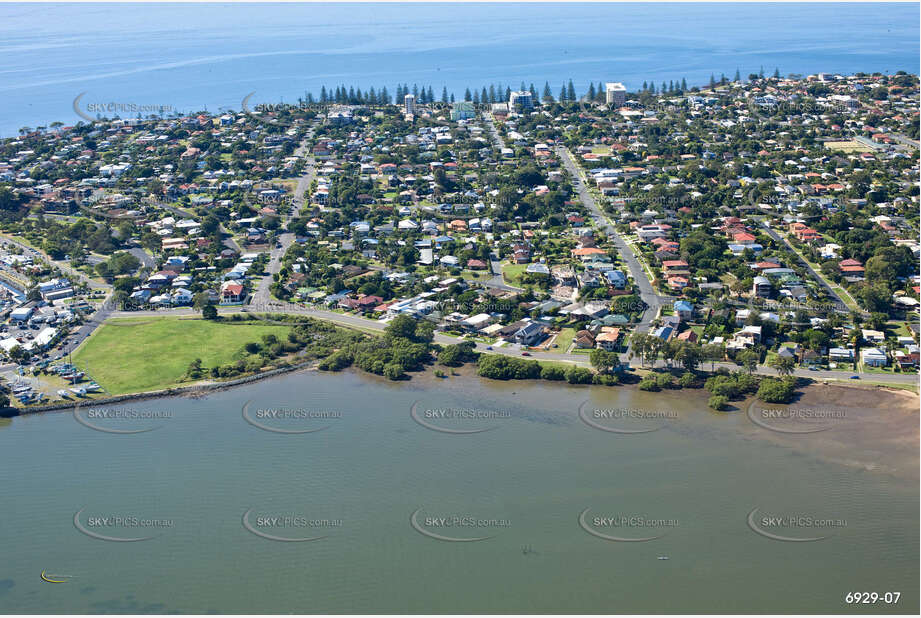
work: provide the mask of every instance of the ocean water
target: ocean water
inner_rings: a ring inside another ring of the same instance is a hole
[[[778,442],[740,413],[709,412],[704,392],[645,393],[633,388],[602,389],[535,382],[499,383],[472,378],[426,379],[397,384],[363,375],[301,372],[197,398],[149,400],[105,408],[168,415],[155,420],[97,419],[88,406],[78,413],[84,421],[109,429],[150,428],[154,431],[127,435],[96,432],[64,411],[0,421],[0,450],[5,461],[0,571],[0,613],[851,613],[918,613],[918,520],[917,443],[900,446],[907,468],[898,474],[825,457],[830,439],[848,448],[848,459],[886,461],[895,433],[911,433],[912,420],[891,413],[881,435],[869,430],[874,413],[845,407],[848,424]],[[640,411],[647,417],[597,421],[609,428],[658,430],[630,436],[599,430],[580,420],[579,407],[585,410]],[[847,592],[901,592],[898,605],[848,606]],[[827,537],[813,542],[781,542],[753,532],[746,520],[754,508],[765,531],[797,538]],[[259,410],[331,412],[327,419],[263,419]],[[770,526],[760,516],[817,519],[834,524]],[[242,418],[246,401],[248,418],[276,429],[322,429],[297,435],[265,431]],[[426,413],[439,410],[476,411],[481,418],[436,418]],[[244,528],[243,515],[258,532],[289,539],[322,538],[291,543],[264,538]],[[648,541],[610,541],[583,528],[579,518],[587,508],[587,528],[607,535]],[[465,435],[437,432],[419,421],[441,428],[488,431]],[[480,541],[443,541],[425,532],[460,539],[490,537]],[[95,536],[151,539],[133,542],[101,540]],[[41,572],[62,584],[42,582]],[[297,516],[313,523],[295,526]],[[270,521],[288,516],[290,525]]]
[[[464,89],[499,84],[512,86],[550,83],[554,96],[570,78],[581,95],[590,82],[621,81],[632,91],[647,81],[687,80],[690,85],[707,83],[711,74],[765,73],[866,72],[919,71],[919,7],[918,3],[776,4],[565,4],[278,4],[234,5],[208,4],[0,4],[0,136],[16,135],[20,128],[78,121],[73,102],[82,92],[81,109],[91,102],[125,110],[137,106],[182,112],[241,108],[243,98],[255,91],[253,102],[293,101],[310,91],[318,96],[321,86],[387,87],[392,96],[399,82],[431,87],[438,98],[444,88],[462,98]]]

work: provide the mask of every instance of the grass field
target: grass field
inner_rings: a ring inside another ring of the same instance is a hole
[[[249,342],[259,342],[264,334],[274,334],[280,338],[286,337],[290,327],[255,322],[237,323],[173,317],[152,317],[148,318],[124,318],[109,320],[96,330],[73,355],[74,363],[111,394],[131,393],[160,389],[174,385],[182,379],[190,362],[197,358],[201,358],[203,367],[208,368],[230,362],[236,352]]]
[[[565,353],[574,340],[577,331],[573,328],[562,328],[556,338],[555,342],[558,346],[558,352]]]
[[[520,284],[520,277],[525,272],[528,265],[526,264],[503,264],[502,267],[503,278],[507,284],[516,285]]]
[[[855,140],[848,140],[846,141],[842,141],[826,142],[825,145],[827,149],[841,151],[847,153],[851,153],[872,152],[873,149]]]

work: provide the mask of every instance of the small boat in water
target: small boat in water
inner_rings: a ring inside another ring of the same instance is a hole
[[[670,559],[669,556],[658,556],[657,559],[660,560],[668,560]]]

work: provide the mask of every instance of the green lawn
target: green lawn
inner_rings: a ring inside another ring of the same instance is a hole
[[[73,355],[74,363],[111,394],[117,394],[156,390],[174,385],[182,379],[190,362],[197,358],[201,358],[203,367],[208,368],[230,362],[235,354],[246,343],[260,341],[264,334],[272,333],[281,338],[286,337],[290,327],[254,322],[239,323],[202,320],[198,318],[151,317],[147,318],[122,318],[109,320],[96,330]]]
[[[554,341],[558,346],[557,352],[565,353],[568,349],[576,335],[576,330],[573,328],[562,328]]]
[[[528,265],[526,264],[503,264],[502,269],[503,277],[506,283],[514,285],[519,284],[521,275],[524,273]]]

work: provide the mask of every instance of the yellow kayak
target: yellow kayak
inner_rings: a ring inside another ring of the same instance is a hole
[[[68,581],[66,580],[62,580],[52,579],[48,576],[46,575],[45,571],[42,571],[41,575],[41,579],[46,582],[51,583],[65,583]]]

